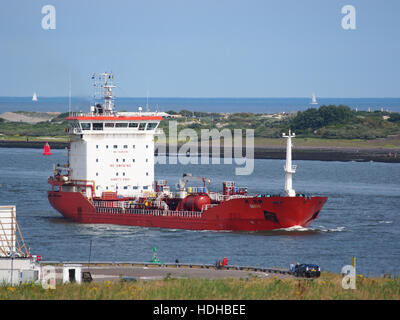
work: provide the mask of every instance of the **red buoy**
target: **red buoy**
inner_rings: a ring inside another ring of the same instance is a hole
[[[44,150],[43,155],[51,155],[50,146],[48,143],[47,141],[44,147]]]

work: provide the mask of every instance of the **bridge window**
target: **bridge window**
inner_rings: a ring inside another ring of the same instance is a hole
[[[114,123],[106,123],[103,125],[107,128],[114,128]]]
[[[137,128],[139,125],[139,123],[129,123],[129,128]]]
[[[90,130],[91,128],[91,123],[81,123],[82,130]]]
[[[141,124],[140,122],[139,129],[140,130],[145,130],[146,124],[148,123],[143,122]]]
[[[152,130],[156,128],[158,124],[159,123],[154,122],[154,123],[152,122],[150,123],[148,123],[146,130]]]
[[[116,123],[115,126],[117,128],[124,128],[128,127],[128,123],[124,122],[126,123]]]
[[[93,130],[103,130],[103,123],[93,123]]]
[[[70,126],[72,129],[76,129],[80,131],[80,129],[79,122],[75,121],[70,123]]]

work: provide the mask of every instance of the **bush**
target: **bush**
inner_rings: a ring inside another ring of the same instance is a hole
[[[290,124],[293,129],[301,132],[309,129],[314,130],[333,124],[342,124],[347,123],[355,119],[354,113],[349,107],[340,105],[338,106],[331,105],[327,106],[323,105],[319,109],[311,108],[301,112],[298,112],[296,116],[292,119]]]
[[[391,122],[396,122],[400,121],[400,113],[393,113],[391,115],[390,113],[390,118],[387,120]]]

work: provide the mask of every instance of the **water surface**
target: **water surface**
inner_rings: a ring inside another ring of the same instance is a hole
[[[26,243],[34,254],[42,255],[45,260],[88,260],[90,243],[92,239],[92,261],[149,261],[152,256],[152,247],[156,246],[159,259],[165,262],[174,262],[176,258],[181,262],[213,263],[226,256],[231,264],[271,267],[276,266],[287,267],[292,261],[318,264],[325,270],[340,272],[342,266],[350,264],[352,255],[357,257],[357,272],[367,275],[381,275],[385,273],[400,275],[400,217],[400,164],[376,163],[304,161],[294,161],[298,166],[294,179],[294,188],[300,193],[329,196],[318,220],[314,221],[310,228],[251,233],[176,230],[109,225],[88,225],[71,222],[65,219],[49,205],[46,194],[49,188],[47,177],[52,174],[53,163],[65,163],[66,150],[52,150],[53,156],[44,157],[41,149],[24,149],[0,148],[0,205],[15,204],[17,208],[17,218]],[[236,180],[238,186],[248,186],[251,193],[281,193],[284,185],[283,160],[255,160],[255,170],[251,176],[234,176],[235,165],[156,165],[156,179],[166,179],[173,188],[184,172],[211,178],[211,188],[221,190],[223,180]]]

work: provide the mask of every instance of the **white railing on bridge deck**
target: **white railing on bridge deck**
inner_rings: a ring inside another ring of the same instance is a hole
[[[100,113],[93,112],[89,111],[90,112],[74,111],[76,112],[72,111],[68,113],[70,117],[83,117],[87,116],[94,117],[114,116],[118,115],[117,114],[116,112],[107,112],[107,111],[100,114]]]
[[[220,201],[226,201],[234,199],[249,198],[253,197],[249,195],[233,194],[235,195],[224,195],[216,193],[214,197],[215,197],[215,200]]]

